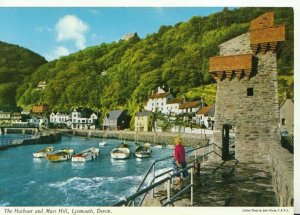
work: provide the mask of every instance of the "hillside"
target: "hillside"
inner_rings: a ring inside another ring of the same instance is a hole
[[[208,72],[208,57],[218,54],[219,44],[248,31],[250,21],[267,11],[275,10],[276,23],[286,24],[287,33],[286,37],[287,41],[279,48],[278,57],[279,75],[292,76],[294,63],[293,54],[293,10],[286,8],[242,8],[231,11],[226,8],[221,12],[204,17],[198,16],[193,17],[187,22],[179,23],[173,26],[161,26],[158,32],[149,35],[144,39],[134,38],[128,41],[121,41],[92,47],[48,63],[41,66],[32,76],[30,81],[23,84],[18,91],[24,93],[18,100],[18,105],[31,105],[37,102],[48,103],[53,110],[62,110],[66,111],[75,106],[87,106],[93,108],[100,109],[102,113],[114,108],[125,108],[132,114],[142,108],[152,90],[160,86],[171,88],[173,93],[179,96],[184,96],[188,99],[196,99],[203,95],[207,96],[206,100],[212,103],[214,99],[214,86],[206,88],[207,92],[200,94],[201,86],[216,83]],[[41,91],[36,90],[37,85],[40,80],[48,81],[45,89]],[[289,82],[282,80],[287,86],[279,89],[292,89]],[[200,95],[195,95],[198,91]]]
[[[27,49],[14,45],[2,42],[0,42],[0,106],[5,106],[16,105],[16,101],[18,96],[17,93],[17,89],[19,85],[30,80],[31,75],[35,72],[37,68],[46,62],[44,58],[33,52]]]

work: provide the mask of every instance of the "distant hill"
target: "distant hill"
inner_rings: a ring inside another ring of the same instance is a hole
[[[17,95],[17,90],[19,85],[29,81],[31,77],[32,73],[34,73],[39,66],[46,63],[45,59],[39,55],[27,49],[23,48],[19,46],[6,43],[0,41],[0,106],[12,106],[16,105]]]
[[[188,22],[182,22],[172,26],[161,26],[158,31],[142,39],[135,37],[127,41],[122,40],[118,42],[91,47],[81,51],[43,65],[32,75],[30,81],[26,82],[19,88],[18,92],[22,92],[22,96],[18,97],[18,105],[31,105],[39,101],[48,104],[52,109],[66,111],[75,106],[86,106],[99,109],[103,112],[111,109],[124,108],[132,114],[142,108],[152,90],[161,85],[171,89],[176,96],[184,96],[188,99],[197,99],[201,96],[207,96],[208,103],[213,103],[215,86],[206,88],[200,86],[215,84],[214,80],[208,72],[208,60],[210,56],[218,55],[219,50],[218,45],[248,31],[249,27],[249,22],[267,11],[275,11],[276,23],[281,24],[286,24],[286,42],[280,46],[278,53],[278,61],[279,75],[293,77],[294,62],[293,47],[294,40],[293,35],[294,29],[292,8],[241,8],[231,11],[226,8],[221,12],[215,13],[205,17],[197,16],[192,17]],[[290,79],[285,78],[279,81],[285,84],[280,93],[284,90],[293,90]],[[48,83],[44,90],[36,90],[38,82],[44,80]],[[204,94],[199,92],[204,89]]]

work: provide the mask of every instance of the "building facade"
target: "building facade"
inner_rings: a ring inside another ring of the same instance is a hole
[[[113,110],[109,112],[104,119],[103,122],[102,127],[103,125],[103,130],[123,130],[129,127],[130,121],[130,119],[126,112],[123,110]]]
[[[223,125],[230,125],[235,128],[235,157],[242,162],[253,161],[268,162],[270,149],[272,144],[279,142],[279,119],[276,51],[277,43],[285,40],[284,26],[275,26],[272,20],[274,20],[274,13],[267,13],[250,23],[250,31],[226,42],[220,45],[220,56],[210,57],[210,68],[209,72],[213,75],[217,82],[217,93],[215,107],[214,143],[222,144]],[[262,27],[269,22],[273,24],[268,27]],[[256,23],[261,23],[262,28],[258,28]]]
[[[148,111],[143,111],[145,112],[140,112],[136,113],[135,117],[134,128],[135,131],[142,131],[149,132],[153,130],[152,128],[153,126],[153,115],[152,113]]]
[[[294,103],[292,99],[285,99],[285,100],[280,107],[280,130],[286,130],[291,134],[295,133],[294,132]]]

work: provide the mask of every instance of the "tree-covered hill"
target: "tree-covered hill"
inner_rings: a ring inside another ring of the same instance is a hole
[[[30,81],[31,74],[35,72],[38,67],[46,63],[45,59],[39,55],[27,49],[14,45],[2,42],[0,42],[0,106],[11,106],[16,105],[17,95],[16,97],[17,92],[16,92],[19,85],[24,83]]]
[[[179,23],[173,26],[161,26],[159,30],[143,39],[135,38],[128,41],[122,41],[92,47],[48,63],[41,66],[32,76],[30,81],[23,84],[18,91],[24,94],[18,98],[18,105],[31,105],[38,102],[45,103],[55,110],[67,111],[73,106],[86,106],[99,109],[103,112],[111,109],[124,108],[131,114],[142,108],[152,90],[160,86],[170,88],[175,95],[196,99],[203,95],[196,96],[194,92],[201,90],[201,86],[215,83],[212,77],[208,72],[208,60],[210,56],[218,55],[219,44],[248,31],[250,21],[267,11],[275,11],[276,23],[285,24],[287,30],[286,37],[287,41],[279,48],[278,58],[279,74],[293,76],[293,10],[289,8],[241,8],[231,11],[225,8],[222,12],[216,13],[206,17],[194,16],[187,22]],[[48,83],[44,90],[36,90],[38,82],[44,80]],[[212,95],[212,98],[207,98],[208,102],[213,100],[213,86],[206,95]],[[286,82],[285,89],[291,88],[290,82]]]

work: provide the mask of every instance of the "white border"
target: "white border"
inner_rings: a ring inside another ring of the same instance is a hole
[[[294,59],[295,63],[294,70],[294,74],[295,110],[298,110],[299,106],[299,91],[300,71],[299,62],[300,58],[299,54],[300,36],[300,28],[299,24],[300,20],[300,5],[299,0],[278,0],[274,1],[266,0],[217,0],[203,1],[201,2],[193,0],[120,0],[0,0],[0,6],[3,7],[224,7],[222,6],[230,7],[294,7],[294,38],[295,42],[294,49]],[[297,164],[300,164],[300,159],[298,155],[300,149],[299,145],[300,135],[299,122],[295,119],[300,119],[299,111],[295,111],[294,117],[295,121],[294,134],[295,132],[295,149],[294,158],[295,156],[294,170],[295,174],[294,179],[295,184],[294,191],[295,199],[294,203],[295,207],[295,213],[300,213],[300,171]],[[213,212],[219,211],[222,214],[232,214],[235,209],[229,210],[223,207],[222,210],[217,209]],[[173,210],[172,215],[176,214],[174,212]],[[0,208],[1,211],[4,208]],[[186,210],[190,212],[190,209]]]

